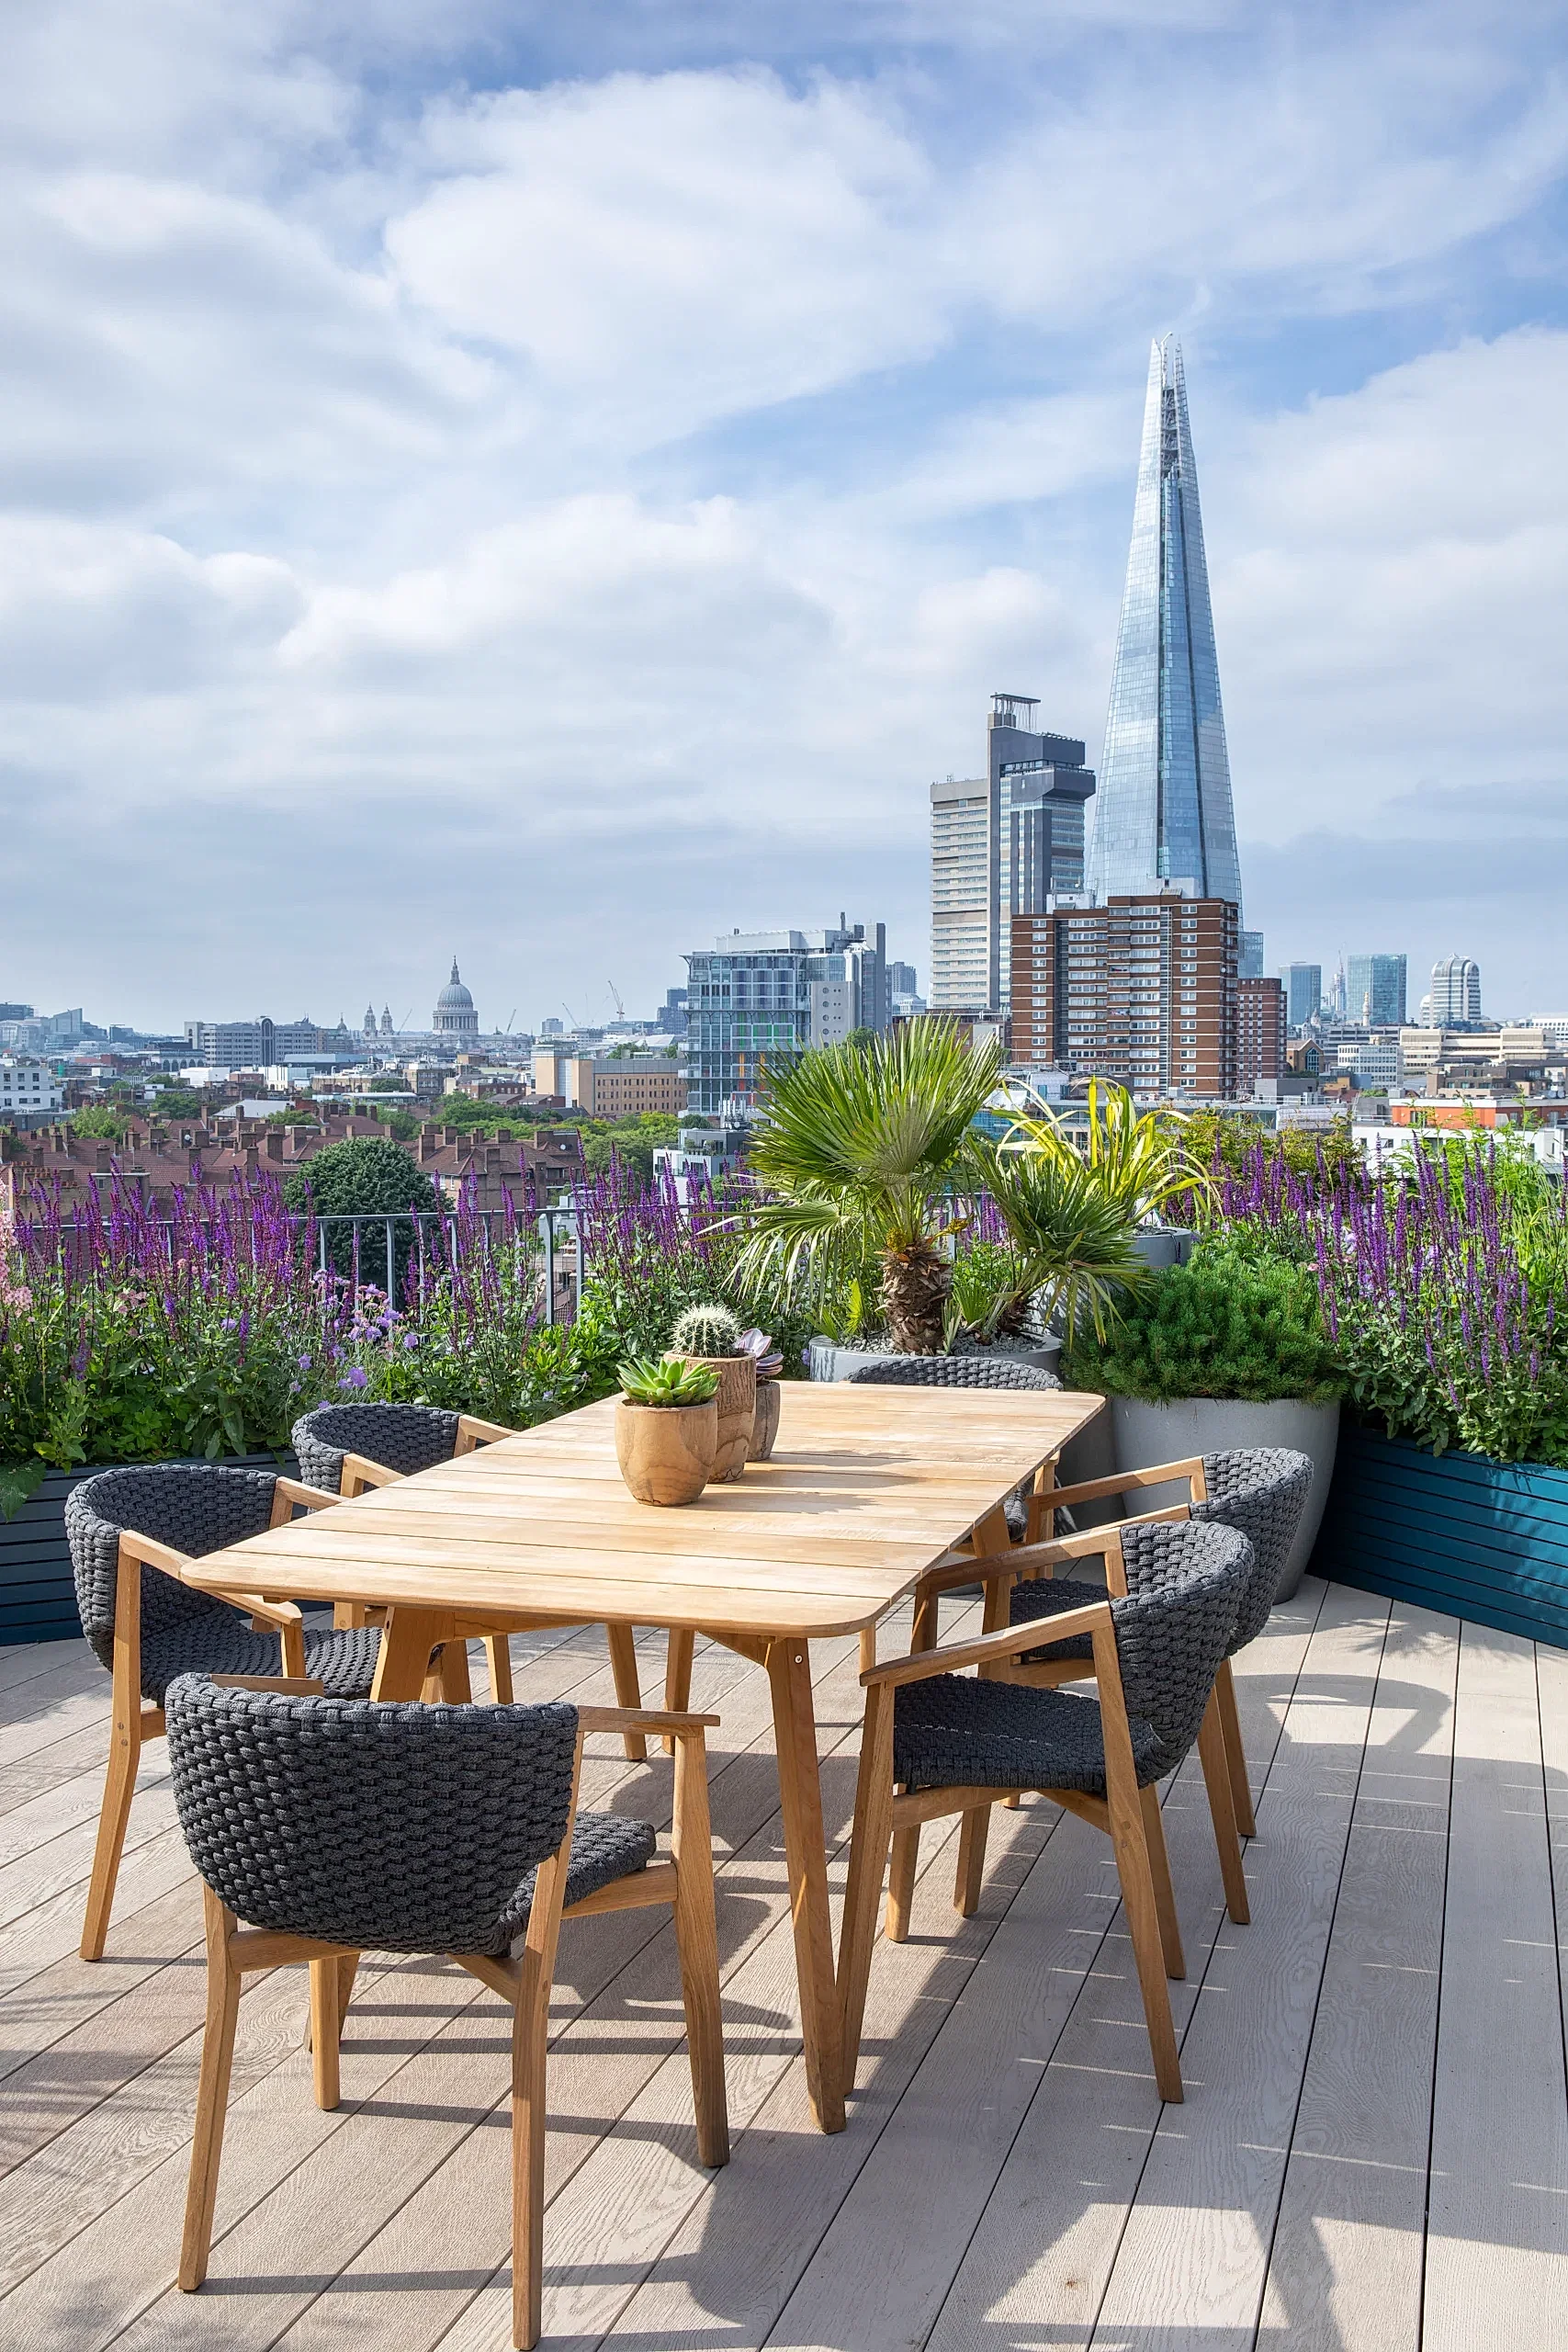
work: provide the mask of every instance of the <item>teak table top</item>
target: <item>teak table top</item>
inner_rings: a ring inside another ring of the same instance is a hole
[[[772,1461],[749,1465],[737,1483],[710,1487],[696,1506],[663,1510],[636,1503],[619,1477],[611,1398],[257,1536],[195,1563],[190,1581],[220,1594],[262,1591],[276,1598],[540,1616],[818,1638],[872,1626],[956,1540],[1096,1416],[1101,1397],[1074,1391],[977,1391],[792,1382],[784,1385],[780,1431]]]

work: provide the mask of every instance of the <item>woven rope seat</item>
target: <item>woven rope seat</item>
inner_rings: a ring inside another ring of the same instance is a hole
[[[353,1453],[406,1476],[453,1458],[458,1438],[458,1413],[413,1404],[362,1403],[321,1406],[296,1420],[290,1439],[305,1481],[333,1493],[340,1492],[344,1456]]]
[[[1248,1539],[1255,1557],[1226,1656],[1233,1657],[1263,1631],[1307,1497],[1313,1467],[1308,1455],[1283,1448],[1233,1449],[1202,1456],[1207,1499],[1190,1505],[1191,1522],[1231,1526]],[[1010,1622],[1016,1624],[1046,1618],[1105,1597],[1103,1588],[1080,1579],[1040,1578],[1019,1582],[1011,1595]],[[1127,1524],[1121,1534],[1130,1591],[1143,1575],[1158,1573],[1159,1553],[1136,1540],[1147,1532]],[[1029,1652],[1028,1662],[1089,1657],[1091,1646],[1086,1635]]]
[[[916,1385],[1016,1391],[1058,1389],[1063,1385],[1057,1375],[1043,1367],[1012,1358],[978,1355],[905,1355],[861,1366],[848,1376],[852,1384]]]
[[[1168,1523],[1126,1531],[1125,1540],[1138,1538],[1142,1572],[1138,1589],[1110,1602],[1139,1784],[1148,1786],[1174,1770],[1194,1743],[1253,1568],[1252,1547],[1239,1532],[1217,1525]],[[914,1789],[948,1786],[1069,1789],[1090,1794],[1105,1793],[1104,1757],[1098,1700],[1076,1693],[946,1675],[909,1683],[897,1691],[894,1724],[894,1776]],[[1106,1594],[1089,1588],[1088,1599],[1103,1602]]]
[[[212,1464],[165,1464],[108,1470],[79,1485],[66,1499],[65,1521],[82,1629],[100,1663],[112,1670],[119,1537],[132,1531],[197,1559],[267,1529],[276,1482],[272,1472]],[[256,1632],[234,1608],[144,1564],[141,1566],[141,1694],[153,1705],[162,1704],[170,1681],[193,1668],[229,1674],[276,1675],[279,1670],[279,1635],[270,1628]],[[304,1630],[307,1671],[340,1696],[367,1694],[374,1674],[380,1635],[373,1630],[342,1632]]]
[[[197,1872],[237,1917],[253,1926],[361,1949],[504,1957],[526,1930],[537,1865],[558,1847],[569,1819],[578,1713],[568,1702],[483,1707],[388,1703],[222,1689],[195,1673],[175,1681],[165,1697],[167,1733],[176,1809]],[[656,1850],[650,1825],[606,1813],[577,1813],[564,1899],[568,1905],[645,1867]]]

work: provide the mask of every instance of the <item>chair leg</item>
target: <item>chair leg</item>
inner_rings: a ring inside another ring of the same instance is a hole
[[[617,1704],[623,1708],[637,1710],[641,1704],[639,1677],[631,1626],[611,1624],[606,1631]],[[639,1763],[647,1759],[647,1738],[640,1731],[623,1734],[625,1752],[629,1760]]]
[[[1246,1754],[1240,1727],[1231,1663],[1228,1658],[1222,1662],[1214,1685],[1225,1747],[1236,1826],[1240,1837],[1250,1839],[1258,1834]]]
[[[513,1688],[509,1640],[503,1634],[486,1637],[484,1643],[490,1679],[491,1702],[498,1704],[512,1704],[513,1700]]]
[[[667,1658],[665,1680],[665,1708],[672,1713],[689,1710],[694,1634],[691,1629],[671,1629],[667,1638]],[[667,1736],[662,1741],[666,1753],[674,1754],[674,1737]]]
[[[339,2060],[341,2020],[339,2007],[341,1980],[339,1961],[336,1955],[310,1961],[309,1967],[313,2090],[317,2107],[326,2112],[336,2109],[340,2097]]]
[[[1167,1976],[1176,1981],[1185,1978],[1185,1962],[1157,1790],[1148,1785],[1139,1793]]]
[[[537,1955],[525,1954],[513,2028],[512,2083],[513,2285],[513,2345],[522,2352],[530,2352],[538,2343],[542,2326],[543,2221],[546,2139],[546,2059],[550,1973],[528,1962]]]
[[[973,1917],[978,1909],[983,1883],[987,1835],[991,1807],[987,1804],[964,1813],[958,1849],[953,1903],[955,1910],[964,1918]]]
[[[1230,1770],[1216,1696],[1212,1691],[1199,1733],[1198,1748],[1203,1771],[1229,1916],[1236,1925],[1249,1924],[1250,1911],[1232,1795]]]
[[[178,2280],[179,2289],[188,2292],[199,2287],[207,2275],[242,1978],[229,1945],[236,1922],[210,1889],[204,1888],[207,1959],[207,2010]]]
[[[886,1925],[886,1939],[898,1944],[908,1939],[918,1864],[920,1830],[919,1824],[893,1831]]]
[[[449,1704],[469,1704],[473,1699],[466,1638],[452,1638],[443,1645],[438,1670],[443,1698]]]
[[[891,1746],[893,1697],[885,1685],[873,1685],[868,1692],[860,1758],[848,1878],[842,1918],[837,1973],[840,2011],[845,2089],[853,2089],[879,1901],[888,1853],[892,1814]]]
[[[1179,2054],[1169,2004],[1165,1961],[1152,1871],[1141,1818],[1136,1814],[1122,1826],[1112,1813],[1111,1835],[1120,1882],[1142,1993],[1156,2086],[1163,2100],[1179,2104],[1183,2097]]]
[[[729,2142],[705,1752],[701,1739],[682,1738],[677,1760],[672,1846],[677,1872],[674,1919],[693,2086],[698,2152],[702,2164],[718,2168],[729,2161]]]
[[[140,1690],[121,1686],[129,1683],[117,1657],[112,1734],[80,1950],[83,1961],[97,1962],[103,1954],[139,1763],[141,1740]]]

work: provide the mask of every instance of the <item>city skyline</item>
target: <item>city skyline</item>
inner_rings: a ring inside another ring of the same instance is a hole
[[[1150,334],[1180,341],[1202,455],[1203,514],[1249,924],[1277,963],[1326,939],[1394,941],[1422,971],[1460,941],[1506,1003],[1560,1001],[1551,881],[1562,853],[1568,690],[1557,642],[1568,574],[1568,488],[1555,457],[1568,371],[1561,20],[1444,0],[1412,30],[1400,11],[1213,5],[1200,11],[632,10],[359,9],[122,10],[65,0],[19,21],[8,60],[12,337],[0,397],[0,820],[8,851],[5,990],[177,1028],[196,974],[215,1009],[340,1010],[426,1002],[429,966],[457,941],[481,1004],[660,1001],[690,939],[875,904],[906,956],[927,937],[925,786],[973,767],[974,712],[997,686],[1024,687],[1097,763],[1115,645]]]

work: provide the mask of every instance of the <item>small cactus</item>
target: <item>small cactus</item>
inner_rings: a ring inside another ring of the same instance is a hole
[[[712,1358],[725,1357],[744,1352],[739,1346],[741,1329],[738,1317],[721,1304],[704,1304],[689,1306],[677,1319],[671,1335],[671,1345],[687,1356]]]

